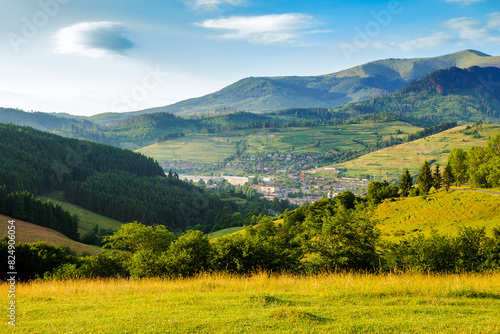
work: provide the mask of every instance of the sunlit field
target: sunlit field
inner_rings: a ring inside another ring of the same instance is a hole
[[[222,274],[205,274],[191,279],[169,280],[154,279],[130,280],[39,281],[17,285],[17,325],[15,330],[9,327],[5,318],[0,327],[0,332],[34,333],[296,333],[498,333],[500,329],[500,273],[477,275],[473,274],[451,275],[394,274],[386,275],[356,274],[329,274],[305,277],[285,275],[269,276],[263,273],[246,278]],[[7,303],[7,286],[4,282],[0,287],[3,305]]]

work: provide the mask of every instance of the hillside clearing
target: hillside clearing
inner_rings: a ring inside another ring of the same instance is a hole
[[[447,130],[437,134],[410,142],[382,149],[362,156],[347,162],[334,165],[337,167],[347,169],[346,176],[367,175],[371,176],[375,175],[377,179],[395,179],[399,180],[405,168],[408,168],[412,175],[417,174],[422,164],[426,160],[430,163],[438,163],[445,166],[450,151],[454,148],[468,149],[472,146],[477,146],[484,147],[489,139],[497,133],[500,133],[500,125],[483,124],[480,128],[473,127],[472,131],[465,132],[466,125]],[[322,167],[315,172],[321,175],[328,175]],[[478,135],[472,135],[474,130],[478,130]]]
[[[26,243],[47,242],[45,243],[56,246],[63,246],[68,247],[79,255],[85,252],[94,255],[101,253],[102,249],[97,246],[88,245],[72,240],[60,233],[48,228],[39,226],[2,215],[0,215],[0,238],[6,237],[8,229],[7,228],[9,220],[15,220],[16,232],[16,242],[19,243],[21,242]]]
[[[452,191],[448,193],[441,191],[425,197],[412,197],[387,200],[377,206],[372,218],[378,222],[378,226],[382,232],[382,239],[395,241],[405,237],[422,233],[428,236],[434,230],[441,234],[456,235],[459,227],[487,227],[487,233],[491,233],[491,228],[500,226],[500,195],[479,192],[459,191]]]
[[[45,196],[37,197],[44,202],[49,201],[49,200],[53,203],[60,204],[64,210],[68,211],[72,214],[78,216],[78,231],[81,236],[90,231],[98,224],[101,228],[116,230],[120,227],[123,223],[111,218],[106,217],[93,212],[76,205],[68,203],[64,198],[62,192],[53,192]]]

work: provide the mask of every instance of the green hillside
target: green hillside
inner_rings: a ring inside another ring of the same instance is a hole
[[[330,111],[333,115],[337,114],[345,117],[386,112],[423,121],[427,124],[437,124],[441,122],[455,121],[462,124],[480,121],[494,123],[500,123],[500,92],[493,87],[500,81],[500,69],[495,67],[482,68],[477,66],[466,69],[460,69],[456,67],[437,71],[411,83],[397,92],[365,101],[343,105]]]
[[[400,137],[417,132],[421,128],[402,122],[392,122],[388,123],[368,123],[333,126],[321,126],[309,128],[248,129],[212,134],[194,134],[158,143],[143,148],[136,151],[160,161],[180,160],[201,163],[212,163],[223,160],[234,154],[236,143],[240,141],[246,141],[245,154],[250,155],[275,152],[299,154],[314,154],[325,155],[352,150],[359,150],[365,147],[361,144],[353,140],[360,140],[366,143],[376,142],[379,138],[383,140],[389,140],[391,136]]]
[[[7,236],[7,226],[9,220],[15,220],[16,232],[16,242],[32,243],[41,242],[45,242],[48,244],[56,246],[64,246],[68,247],[79,255],[85,252],[94,255],[98,254],[102,252],[102,248],[98,247],[99,246],[88,245],[72,240],[58,232],[48,228],[36,225],[2,215],[0,215],[0,238],[3,238]]]
[[[500,125],[496,125],[482,124],[484,125],[470,127],[462,126],[407,143],[387,148],[367,154],[350,161],[333,165],[348,170],[344,173],[349,176],[364,175],[376,176],[377,178],[388,179],[399,179],[403,172],[404,168],[408,168],[411,174],[416,175],[425,159],[432,163],[438,162],[442,165],[446,164],[448,155],[451,150],[456,147],[467,149],[472,146],[477,146],[484,147],[489,139],[495,134],[500,132]],[[324,168],[319,168],[315,172],[321,175],[328,175]]]
[[[456,235],[459,227],[486,227],[488,232],[491,233],[491,229],[500,226],[500,195],[476,192],[452,191],[448,193],[443,191],[424,197],[412,197],[397,199],[395,201],[387,200],[377,206],[372,217],[377,222],[382,234],[382,239],[396,241],[404,237],[415,236],[420,233],[430,236],[432,229],[443,235]]]
[[[45,196],[39,196],[38,198],[43,201],[49,201],[49,200],[53,203],[61,205],[63,209],[78,217],[78,231],[81,237],[86,234],[84,233],[90,232],[97,224],[102,228],[116,230],[124,223],[118,221],[98,214],[88,210],[76,205],[68,203],[64,197],[63,192],[52,192]]]

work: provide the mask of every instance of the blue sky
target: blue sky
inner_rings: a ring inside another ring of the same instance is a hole
[[[472,48],[493,55],[500,55],[500,4],[497,0],[347,1],[327,0],[309,1],[285,0],[0,0],[0,106],[47,112],[64,112],[81,115],[91,115],[108,111],[121,112],[166,105],[185,99],[208,94],[247,76],[316,75],[331,73],[371,61],[386,58],[432,57]]]

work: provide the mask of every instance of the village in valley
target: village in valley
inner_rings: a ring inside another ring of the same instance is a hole
[[[167,174],[170,170],[178,171],[180,179],[193,183],[204,188],[220,191],[225,191],[228,184],[236,188],[247,184],[259,195],[271,201],[275,199],[282,200],[286,199],[292,204],[298,205],[311,204],[323,198],[331,198],[344,191],[348,190],[358,195],[364,194],[371,179],[368,175],[360,177],[346,177],[342,175],[343,169],[335,167],[324,167],[324,170],[332,173],[335,177],[326,177],[313,174],[314,170],[325,163],[320,155],[300,154],[268,153],[266,154],[248,156],[244,154],[237,158],[230,161],[218,162],[211,164],[203,164],[184,161],[165,161],[160,164]]]

